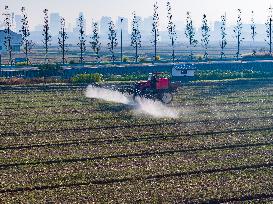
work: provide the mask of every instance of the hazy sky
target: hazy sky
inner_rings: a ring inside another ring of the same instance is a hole
[[[45,8],[49,9],[49,12],[58,12],[70,22],[73,24],[80,11],[84,12],[87,19],[88,26],[93,20],[97,20],[102,16],[110,16],[114,18],[118,16],[122,16],[131,18],[133,11],[136,11],[137,15],[144,17],[151,16],[153,11],[153,4],[156,0],[0,0],[0,13],[2,13],[5,5],[8,5],[12,11],[16,14],[20,13],[20,7],[25,6],[29,14],[31,26],[39,24],[42,24],[42,10]],[[257,23],[263,23],[266,21],[267,9],[270,5],[273,5],[273,0],[170,0],[174,11],[174,17],[176,21],[184,21],[186,13],[186,11],[191,11],[195,25],[200,25],[202,16],[205,12],[207,14],[209,21],[219,20],[221,15],[222,15],[226,12],[228,24],[233,24],[236,18],[238,8],[242,9],[243,14],[242,16],[245,23],[249,22],[251,17],[251,11],[254,10]],[[161,28],[164,28],[166,24],[166,4],[167,0],[158,0],[161,24]],[[0,21],[2,21],[3,17],[1,14]]]

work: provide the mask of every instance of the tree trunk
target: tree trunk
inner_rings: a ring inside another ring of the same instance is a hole
[[[272,52],[272,20],[270,17],[270,19],[269,22],[270,20],[269,25],[269,48],[270,46],[269,50],[270,56]]]
[[[112,62],[114,65],[114,44],[113,39],[111,43],[112,57]]]
[[[99,61],[99,50],[97,48],[96,52],[97,64]]]
[[[155,36],[153,37],[155,37],[154,41],[155,51],[155,61],[157,61],[157,39],[156,35],[157,37],[157,32],[155,28]]]
[[[62,57],[63,61],[63,66],[65,63],[65,32],[63,27],[63,32],[62,41],[63,39],[62,49],[63,59]]]
[[[222,39],[221,46],[221,58],[220,56],[221,60],[223,60],[224,47],[224,43]]]
[[[138,61],[138,45],[136,43],[136,51],[135,60],[137,64]]]
[[[238,33],[237,40],[238,40],[237,43],[237,60],[239,60],[240,48],[240,36]]]
[[[83,64],[83,46],[81,41],[81,47],[80,48],[81,50],[80,63]]]
[[[172,45],[173,51],[172,49],[172,54],[173,64],[175,60],[175,56],[174,45],[174,40],[172,36]]]
[[[28,56],[28,42],[27,40],[25,47],[26,47],[25,54],[27,66],[29,65]]]
[[[46,28],[45,33],[45,41],[46,53],[45,57],[46,57],[45,61],[46,59],[46,64],[48,64],[48,55],[47,57],[48,53],[48,28]]]
[[[11,67],[12,65],[12,53],[11,40],[10,29],[8,26],[8,37],[9,35],[8,42],[8,47],[9,51],[8,49],[9,53],[9,63]]]

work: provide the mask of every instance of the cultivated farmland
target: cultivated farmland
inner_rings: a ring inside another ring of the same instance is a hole
[[[138,114],[127,106],[86,98],[84,94],[86,87],[73,85],[6,86],[1,88],[0,108],[0,203],[40,203],[51,202],[62,203],[82,202],[111,203],[164,203],[187,202],[224,202],[247,201],[273,201],[273,80],[237,80],[228,82],[194,83],[180,89],[172,105],[182,112],[178,119],[160,119]]]

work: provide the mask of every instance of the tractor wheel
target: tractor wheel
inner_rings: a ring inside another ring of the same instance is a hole
[[[161,101],[166,104],[169,104],[173,99],[173,97],[172,93],[167,92],[163,92],[165,93],[162,93],[161,97]]]
[[[134,90],[133,96],[133,100],[136,101],[137,98],[141,98],[142,96],[142,92],[139,90]]]

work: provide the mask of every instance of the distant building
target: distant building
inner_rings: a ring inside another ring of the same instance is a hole
[[[266,25],[264,24],[256,24],[256,33],[257,31],[256,41],[259,41],[264,42],[264,41],[266,38],[267,33],[266,32]]]
[[[42,36],[43,32],[41,30],[39,31],[31,31],[30,34],[31,40],[37,45],[38,45],[42,44],[43,38],[43,34]]]
[[[12,31],[11,32],[11,38],[12,50],[18,52],[19,52],[21,47],[22,37],[21,35],[16,33]],[[6,34],[5,30],[0,30],[0,52],[4,52],[6,51],[5,40]]]
[[[79,18],[82,17],[83,21],[83,29],[86,35],[86,23],[87,25],[86,20],[84,16],[83,12],[81,12],[80,11],[79,16],[75,21],[76,21],[76,24],[73,30],[74,33],[77,34],[79,33]]]
[[[139,30],[142,31],[143,29],[143,21],[141,16],[136,16],[137,22],[138,20]],[[129,31],[129,33],[130,33],[130,32]]]
[[[151,15],[150,17],[144,18],[143,22],[143,26],[142,29],[144,30],[141,30],[145,33],[151,33],[152,29],[153,22],[153,18]]]
[[[70,22],[67,27],[67,32],[73,32],[72,24]]]
[[[50,16],[50,22],[49,26],[51,34],[54,36],[58,35],[60,26],[60,22],[61,18],[59,14],[60,13],[51,13]]]
[[[5,24],[3,20],[2,22],[0,19],[0,29],[4,29],[5,28]]]
[[[215,21],[214,23],[214,27],[213,31],[217,33],[221,32],[222,22],[220,21]]]
[[[34,31],[38,32],[42,32],[43,30],[43,25],[39,24],[40,25],[37,25],[34,27]]]
[[[111,17],[105,16],[103,16],[100,21],[100,31],[101,35],[105,36],[106,35],[108,34],[109,24],[110,21],[112,20]]]
[[[19,32],[21,29],[22,23],[21,22],[22,16],[20,15],[15,15],[14,19],[15,21],[16,32]]]
[[[176,27],[176,31],[178,32],[179,31],[184,31],[185,29],[185,25],[183,21],[175,21],[174,23]]]

